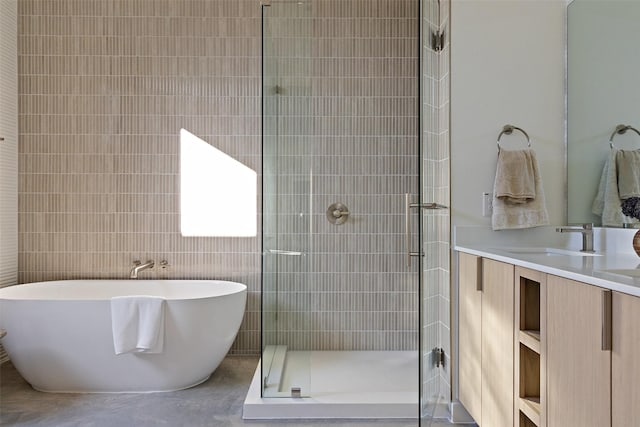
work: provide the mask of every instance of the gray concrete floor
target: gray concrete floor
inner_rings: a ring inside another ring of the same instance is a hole
[[[186,427],[196,426],[231,427],[239,426],[268,427],[281,425],[292,426],[330,426],[339,427],[356,426],[417,427],[417,421],[361,420],[338,420],[242,421],[242,405],[258,361],[257,357],[228,356],[207,382],[195,387],[175,392],[143,394],[64,394],[39,392],[32,389],[9,362],[0,366],[0,425],[4,426],[91,427],[145,427],[149,426]],[[442,427],[450,424],[433,421],[431,427]]]

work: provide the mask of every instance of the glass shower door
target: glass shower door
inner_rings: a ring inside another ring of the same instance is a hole
[[[442,367],[435,363],[448,324],[439,320],[448,297],[448,210],[430,208],[448,204],[448,148],[442,148],[447,133],[439,127],[438,114],[447,109],[439,94],[443,85],[436,56],[427,49],[426,33],[421,37],[419,27],[430,23],[423,14],[434,12],[437,0],[409,0],[273,1],[263,8],[263,397],[371,396],[388,405],[391,394],[409,396],[410,417],[432,414],[441,395]]]
[[[262,96],[263,160],[263,184],[262,331],[262,361],[263,397],[308,397],[309,385],[308,363],[300,354],[295,361],[286,355],[291,348],[291,322],[296,323],[298,334],[305,334],[305,323],[299,323],[295,312],[302,309],[301,291],[306,285],[304,278],[308,274],[311,246],[311,233],[310,196],[312,191],[311,142],[312,129],[309,123],[301,118],[309,116],[310,30],[309,20],[310,2],[286,1],[262,5],[263,79]],[[285,363],[291,368],[285,371]]]

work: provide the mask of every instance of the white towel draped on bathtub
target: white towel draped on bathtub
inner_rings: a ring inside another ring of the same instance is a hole
[[[141,295],[139,296],[130,296],[112,297],[111,302],[112,328],[115,354],[132,353],[159,353],[163,352],[164,330],[164,312],[165,298]]]

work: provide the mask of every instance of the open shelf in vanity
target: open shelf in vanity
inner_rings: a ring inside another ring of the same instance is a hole
[[[517,267],[515,271],[515,335],[514,339],[515,349],[515,376],[514,381],[515,417],[520,427],[539,426],[546,426],[546,421],[544,416],[545,390],[544,380],[545,318],[545,308],[546,284],[545,275],[533,270]]]

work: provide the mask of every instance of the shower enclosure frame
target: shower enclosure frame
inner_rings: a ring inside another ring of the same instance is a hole
[[[417,21],[417,72],[416,83],[419,96],[417,98],[417,131],[416,146],[417,152],[416,161],[418,162],[417,191],[416,200],[407,200],[408,206],[407,218],[414,216],[417,208],[419,219],[418,223],[419,249],[415,252],[409,249],[418,265],[417,278],[417,285],[418,323],[416,332],[418,336],[418,389],[419,395],[417,407],[417,418],[422,421],[425,412],[433,414],[433,406],[427,408],[424,386],[425,376],[424,372],[426,363],[441,365],[440,357],[444,354],[436,346],[429,352],[425,347],[425,338],[423,329],[425,325],[425,305],[423,245],[424,222],[423,208],[430,209],[445,207],[430,200],[428,205],[423,203],[423,165],[423,129],[425,116],[423,105],[423,53],[424,45],[432,41],[425,38],[426,30],[423,15],[424,1],[416,0],[418,6]],[[264,282],[264,274],[265,254],[270,248],[266,247],[264,238],[265,222],[265,201],[266,197],[264,144],[265,144],[265,108],[266,97],[263,90],[261,101],[261,122],[263,151],[262,162],[263,176],[261,182],[262,205],[263,203],[261,248],[263,256],[262,263],[263,284]],[[261,40],[263,54],[261,63],[263,80],[265,75],[265,45],[264,29],[265,9],[275,3],[301,3],[296,1],[281,0],[276,2],[270,1],[263,1],[261,8],[262,26],[263,36]],[[267,308],[264,295],[261,299],[261,349],[265,350],[265,312]],[[435,405],[434,401],[429,405]],[[446,265],[449,270],[450,265]]]

